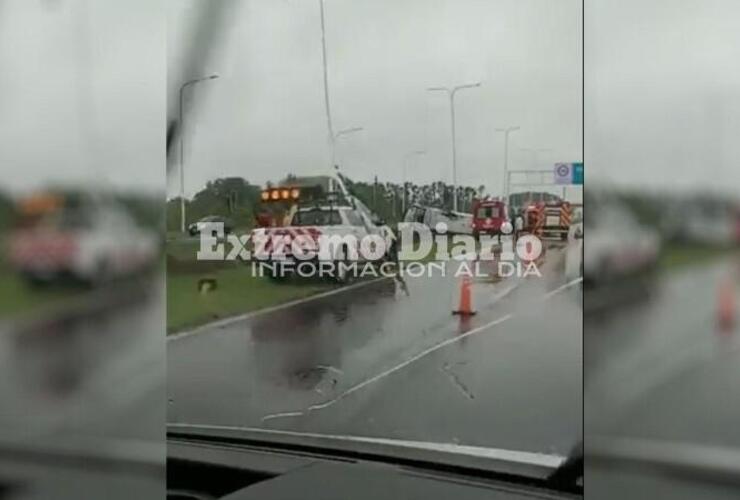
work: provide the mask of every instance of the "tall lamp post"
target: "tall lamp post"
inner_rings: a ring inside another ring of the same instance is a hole
[[[324,100],[327,125],[328,138],[331,143],[332,150],[333,150],[336,137],[333,130],[330,102],[328,76],[327,51],[324,8],[324,0],[319,0],[321,35],[322,60],[323,80]]]
[[[458,91],[464,89],[479,87],[481,86],[481,82],[476,82],[476,83],[460,85],[452,87],[431,87],[426,89],[429,91],[442,91],[447,93],[449,98],[450,104],[451,133],[452,151],[452,157],[453,163],[452,167],[453,181],[453,210],[457,212],[457,177],[456,154],[456,140],[455,117],[455,96]]]
[[[337,168],[336,155],[336,145],[339,138],[353,133],[359,132],[365,129],[362,127],[355,127],[341,130],[335,133],[333,137],[332,148],[332,166]]]
[[[186,88],[197,83],[218,78],[220,75],[214,74],[208,76],[194,79],[187,81],[180,86],[179,93],[179,121],[181,129],[180,138],[180,149],[179,153],[180,167],[180,192],[181,232],[185,233],[185,223],[186,219],[185,210],[185,198],[184,175],[184,139],[185,131],[183,107],[184,109],[184,92]]]
[[[509,134],[515,131],[520,130],[520,126],[509,126],[511,127],[499,128],[495,128],[496,132],[504,132],[504,161],[503,178],[504,182],[503,189],[503,196],[506,203],[508,204],[509,189],[508,182],[508,152]]]

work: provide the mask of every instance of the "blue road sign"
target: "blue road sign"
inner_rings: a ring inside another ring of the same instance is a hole
[[[579,185],[584,185],[584,164],[581,162],[577,163],[572,163],[572,184]]]

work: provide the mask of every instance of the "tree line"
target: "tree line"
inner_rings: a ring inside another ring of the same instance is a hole
[[[484,191],[484,186],[458,186],[455,190],[451,185],[441,182],[420,185],[414,183],[372,182],[354,181],[344,175],[340,175],[348,190],[388,223],[393,224],[403,220],[403,211],[413,204],[448,209],[453,206],[453,197],[456,192],[458,199],[458,211],[471,211],[473,199]],[[226,177],[210,181],[190,199],[186,199],[186,226],[207,216],[221,216],[230,218],[237,228],[249,229],[253,227],[260,200],[261,187],[240,177]],[[168,231],[177,231],[180,227],[180,197],[168,200],[167,206],[166,223]],[[287,185],[297,176],[290,174],[278,182],[268,182],[267,186]]]

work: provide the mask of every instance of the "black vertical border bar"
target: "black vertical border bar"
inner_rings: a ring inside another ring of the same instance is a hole
[[[581,160],[583,165],[582,204],[582,213],[585,218],[586,210],[586,160],[585,151],[586,131],[585,110],[586,106],[585,91],[585,81],[586,67],[585,63],[586,45],[585,36],[586,24],[585,20],[586,16],[586,0],[581,0],[581,52],[582,58],[581,65],[581,97],[582,101],[581,118],[582,121],[581,126]],[[581,389],[582,399],[582,440],[583,460],[582,465],[583,495],[586,499],[586,488],[585,465],[586,460],[585,451],[586,427],[585,410],[586,406],[585,395],[585,362],[586,350],[585,341],[586,337],[585,324],[585,289],[581,286],[582,342],[582,385]],[[581,240],[582,252],[582,259],[584,258],[586,249],[586,236]],[[581,276],[582,281],[585,278]]]

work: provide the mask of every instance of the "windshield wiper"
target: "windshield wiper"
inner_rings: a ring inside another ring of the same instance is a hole
[[[0,462],[6,460],[19,464],[46,465],[56,468],[67,468],[110,471],[115,468],[124,469],[130,473],[161,479],[165,478],[165,448],[163,443],[128,439],[124,440],[107,438],[103,439],[83,436],[47,437],[41,442],[32,442],[19,438],[3,436],[0,439]]]
[[[576,445],[563,463],[555,469],[555,471],[548,477],[547,481],[551,487],[555,489],[569,491],[578,491],[582,490],[582,481],[584,473],[584,452],[583,441]]]
[[[723,483],[735,486],[740,485],[740,449],[683,442],[678,442],[649,439],[623,438],[603,436],[593,436],[588,439],[589,458],[591,463],[612,467],[629,468],[645,471],[652,470],[671,476],[701,480],[717,483]]]
[[[221,444],[246,449],[265,450],[296,455],[314,455],[331,459],[369,461],[441,472],[548,488],[568,486],[569,482],[551,481],[552,477],[567,460],[563,456],[463,445],[353,436],[342,436],[262,429],[204,425],[168,424],[167,434],[169,442]],[[577,488],[566,487],[566,491],[581,491]]]

